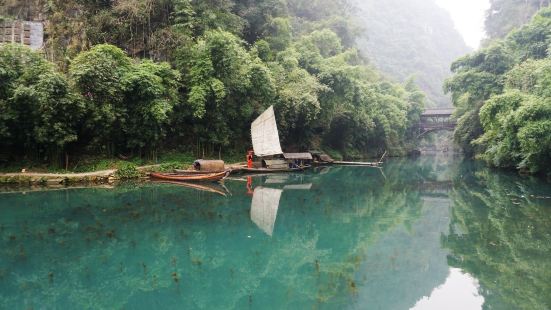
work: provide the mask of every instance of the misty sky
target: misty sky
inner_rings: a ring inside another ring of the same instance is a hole
[[[436,3],[449,11],[453,19],[457,29],[463,36],[467,45],[473,48],[478,48],[481,40],[484,36],[484,25],[485,13],[490,5],[488,0],[436,0]]]

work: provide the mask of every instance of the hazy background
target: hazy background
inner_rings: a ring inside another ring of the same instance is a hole
[[[435,0],[438,5],[447,10],[450,14],[458,31],[460,32],[468,46],[475,49],[479,47],[481,40],[485,37],[484,24],[486,15],[486,11],[490,8],[490,4],[488,0]]]
[[[356,0],[356,4],[359,8],[356,14],[359,18],[362,31],[358,41],[358,47],[371,63],[386,75],[392,79],[403,82],[410,78],[425,92],[429,101],[429,106],[451,106],[451,100],[444,92],[442,86],[446,78],[451,75],[450,68],[452,62],[458,58],[472,51],[472,47],[467,46],[463,37],[458,31],[460,27],[455,25],[449,12],[433,0]],[[482,38],[484,9],[479,10],[480,25],[467,33],[474,38],[473,42]],[[456,23],[467,25],[469,20],[467,14],[470,10],[465,3],[464,14],[458,14],[463,18]],[[475,0],[469,0],[468,3],[475,3]],[[453,1],[446,0],[449,4]]]

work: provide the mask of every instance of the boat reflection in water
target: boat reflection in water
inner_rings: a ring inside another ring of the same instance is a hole
[[[200,191],[212,193],[227,197],[228,195],[231,196],[231,193],[223,183],[193,183],[187,182],[165,181],[152,181],[152,183],[161,184],[166,184],[173,185],[181,187],[188,188]]]
[[[254,188],[250,212],[250,218],[261,230],[271,237],[273,233],[279,207],[280,200],[284,190],[310,190],[312,186],[311,182],[306,184],[288,184],[283,186],[283,189],[260,186]],[[288,183],[290,178],[289,175],[274,175],[266,178],[263,185],[269,185],[284,184]],[[250,191],[252,178],[248,176],[248,185],[247,187]]]

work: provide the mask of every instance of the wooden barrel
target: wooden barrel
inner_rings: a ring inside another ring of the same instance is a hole
[[[225,164],[223,160],[205,160],[199,159],[201,160],[196,160],[193,165],[195,170],[201,171],[216,172],[224,171],[225,169]]]

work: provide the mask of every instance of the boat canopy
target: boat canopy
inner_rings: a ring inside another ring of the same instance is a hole
[[[259,157],[278,155],[283,153],[281,148],[277,126],[273,106],[270,106],[267,110],[258,117],[251,125],[251,134],[253,147],[255,155]]]
[[[193,163],[193,167],[198,171],[215,172],[220,172],[225,170],[225,162],[222,160],[208,160],[198,159]]]

